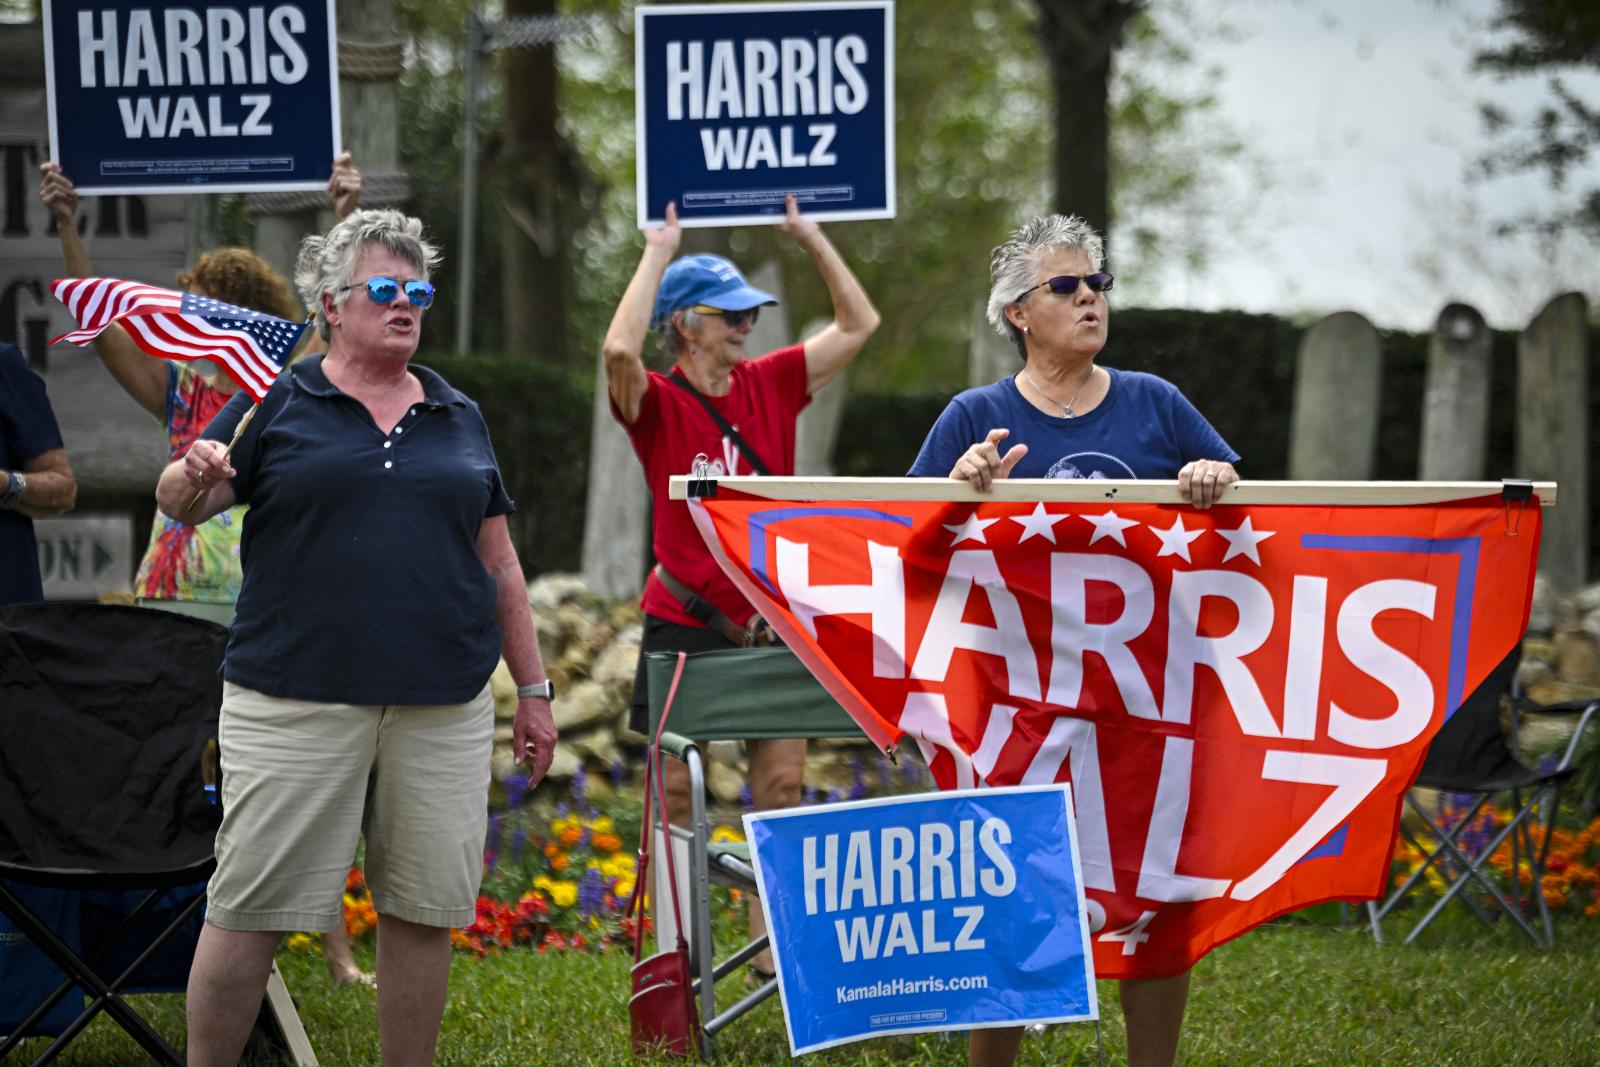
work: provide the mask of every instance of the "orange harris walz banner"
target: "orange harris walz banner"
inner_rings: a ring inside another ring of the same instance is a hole
[[[1223,506],[1202,512],[1183,506],[1130,503],[787,502],[722,490],[689,506],[720,564],[870,737],[886,747],[911,736],[942,788],[1072,781],[1098,976],[1155,977],[1180,972],[1217,945],[1280,913],[1331,899],[1373,898],[1383,889],[1403,797],[1441,723],[1519,640],[1527,620],[1540,529],[1536,505],[1512,527],[1501,499],[1404,506]]]

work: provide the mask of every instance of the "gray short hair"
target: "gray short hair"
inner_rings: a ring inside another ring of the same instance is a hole
[[[1088,257],[1093,271],[1100,271],[1104,261],[1103,237],[1085,220],[1075,215],[1048,214],[1035,217],[1009,235],[1005,242],[993,250],[991,261],[991,287],[986,310],[988,321],[998,334],[1014,342],[1023,360],[1027,358],[1023,334],[1005,317],[1004,308],[1017,300],[1035,283],[1037,271],[1044,256],[1057,249],[1082,249]]]
[[[326,341],[330,336],[330,327],[322,313],[322,294],[332,293],[336,302],[343,302],[350,294],[339,291],[349,284],[359,257],[368,246],[380,246],[408,260],[425,281],[440,262],[439,250],[425,237],[422,221],[393,209],[355,210],[324,235],[309,235],[302,241],[295,270],[295,286],[303,302],[315,315],[319,332]]]
[[[669,363],[674,363],[682,355],[686,339],[683,333],[698,330],[702,316],[698,313],[687,309],[682,309],[685,331],[680,332],[677,328],[671,314],[656,327],[659,346]]]

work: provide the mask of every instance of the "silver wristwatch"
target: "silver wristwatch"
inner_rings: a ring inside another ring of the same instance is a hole
[[[26,478],[21,472],[13,470],[8,472],[8,479],[7,484],[0,492],[0,510],[8,510],[13,508],[19,503],[26,486]]]
[[[547,700],[552,700],[555,694],[553,682],[547,679],[541,682],[518,686],[516,690],[516,694],[519,700],[530,697],[541,697]]]

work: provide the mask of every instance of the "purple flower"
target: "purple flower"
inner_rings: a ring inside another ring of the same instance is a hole
[[[802,805],[809,806],[816,804],[818,800],[818,793],[814,786],[806,785],[802,794]]]
[[[511,840],[511,854],[514,861],[520,861],[526,842],[526,837],[524,829],[520,826],[514,829]]]
[[[741,787],[739,799],[741,807],[746,812],[753,810],[753,797],[748,782]]]
[[[627,773],[627,768],[624,762],[619,758],[612,762],[609,771],[609,777],[614,790],[620,791],[626,781]]]
[[[498,849],[504,824],[504,816],[497,814],[491,814],[488,818],[488,829],[486,843],[486,851],[492,851]]]
[[[580,805],[584,803],[587,784],[587,775],[584,769],[580,764],[572,779],[570,789],[572,797]]]
[[[599,870],[595,868],[588,868],[579,884],[576,906],[580,916],[586,917],[603,912],[606,888],[605,881]]]
[[[829,804],[838,803],[841,799],[841,794],[835,789],[831,789],[823,796],[823,802]]]
[[[503,784],[507,797],[508,807],[513,808],[519,807],[529,791],[530,780],[527,774],[519,772],[505,779]]]

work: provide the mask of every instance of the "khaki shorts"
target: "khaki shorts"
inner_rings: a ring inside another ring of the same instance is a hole
[[[243,931],[326,930],[340,917],[342,892],[360,834],[366,839],[365,873],[377,913],[434,927],[463,927],[473,923],[482,867],[494,718],[489,687],[465,704],[424,706],[333,704],[273,697],[226,682],[219,725],[224,813],[216,844],[218,867],[209,884],[208,921],[222,928]]]

